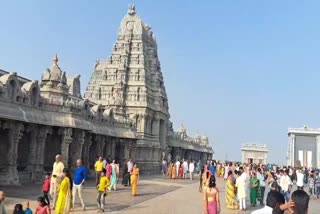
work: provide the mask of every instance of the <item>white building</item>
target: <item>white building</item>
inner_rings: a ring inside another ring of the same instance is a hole
[[[247,143],[242,145],[242,163],[246,163],[250,164],[254,163],[255,164],[267,164],[268,147],[264,144],[249,144]]]
[[[320,129],[310,128],[306,126],[300,128],[288,128],[288,144],[287,161],[287,165],[296,166],[300,166],[312,168],[320,168]]]

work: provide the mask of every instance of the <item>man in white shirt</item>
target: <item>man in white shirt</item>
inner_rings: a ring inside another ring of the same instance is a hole
[[[275,209],[277,205],[281,205],[286,203],[285,202],[284,198],[282,194],[276,191],[271,191],[270,193],[269,191],[266,202],[266,206],[263,208],[252,212],[251,214],[271,214],[273,213],[273,209]],[[280,209],[279,207],[278,209]]]
[[[131,184],[131,176],[130,175],[133,168],[133,164],[132,159],[129,159],[129,161],[127,163],[128,172],[129,176],[128,181],[129,179],[129,187]]]
[[[289,176],[288,175],[288,170],[284,171],[285,170],[280,170],[280,182],[281,192],[284,196],[285,197],[285,201],[288,202],[290,197],[290,193],[292,184],[292,182]]]
[[[58,188],[58,184],[60,183],[62,179],[62,175],[64,167],[64,165],[61,161],[61,156],[59,153],[55,158],[55,163],[53,164],[53,168],[50,187],[50,194],[53,199],[53,209],[55,208],[57,197]]]
[[[185,159],[182,166],[183,168],[183,178],[186,179],[187,175],[188,168],[188,164],[186,160]]]
[[[176,174],[178,177],[179,173],[180,161],[177,160],[176,163]]]
[[[190,180],[193,180],[193,175],[195,167],[194,164],[193,160],[191,160],[189,164],[189,170],[190,176]]]
[[[299,190],[303,190],[304,184],[304,176],[305,176],[301,169],[300,169],[298,170],[297,170],[296,174],[297,180],[296,185],[297,183],[297,189]]]

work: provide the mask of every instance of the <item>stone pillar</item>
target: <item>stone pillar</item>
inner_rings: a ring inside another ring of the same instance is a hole
[[[27,169],[30,173],[31,171],[31,180],[34,181],[35,181],[35,171],[38,158],[37,155],[37,149],[38,145],[37,144],[37,136],[39,131],[38,130],[36,125],[30,124],[28,125],[28,129],[30,132],[30,149],[28,159],[28,164]]]
[[[160,119],[158,117],[154,117],[153,121],[153,125],[152,128],[153,126],[152,134],[157,137],[160,137],[160,132],[159,134],[160,130]]]
[[[320,135],[318,135],[317,138],[316,153],[316,168],[318,168],[319,170],[320,166]]]
[[[63,133],[61,148],[61,151],[62,161],[64,164],[65,168],[68,168],[70,163],[69,160],[69,153],[70,145],[72,142],[72,135],[73,131],[72,128],[64,128]]]
[[[89,168],[89,154],[90,148],[92,144],[92,135],[91,133],[87,133],[85,137],[83,148],[82,157],[82,159],[84,163],[84,165],[88,166],[88,170]]]
[[[70,159],[71,169],[74,169],[76,165],[76,161],[81,158],[83,146],[85,139],[85,131],[83,130],[75,130],[74,132],[73,141],[71,145],[69,153],[70,155]]]
[[[100,156],[104,155],[103,154],[103,150],[105,143],[105,137],[100,135],[96,135],[96,138],[95,138],[97,145],[96,150],[97,148],[96,153],[97,154]]]
[[[296,165],[295,162],[295,135],[293,134],[291,134],[291,147],[290,145],[291,149],[291,166],[295,166]],[[300,164],[303,165],[303,163]]]
[[[17,169],[17,160],[18,146],[19,142],[22,138],[24,129],[24,125],[21,123],[12,123],[10,124],[9,135],[9,142],[8,161],[9,165],[8,170],[8,184],[20,184],[19,177]]]
[[[50,132],[50,130],[48,127],[44,126],[40,126],[37,130],[37,138],[36,136],[37,145],[35,159],[35,166],[34,175],[32,176],[32,180],[35,181],[39,182],[43,180],[43,171],[45,150],[45,146],[47,138],[48,132]]]

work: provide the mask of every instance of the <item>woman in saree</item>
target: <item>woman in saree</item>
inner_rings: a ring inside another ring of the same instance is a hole
[[[170,162],[167,170],[167,178],[168,176],[171,180],[172,170],[172,165]]]
[[[183,168],[181,163],[178,171],[178,178],[181,179],[183,178]]]
[[[225,171],[225,167],[223,166],[222,165],[221,170],[220,177],[224,177]]]
[[[220,177],[221,169],[221,165],[218,161],[217,168],[217,177]]]
[[[64,168],[63,170],[62,177],[63,180],[62,181],[59,188],[59,193],[58,198],[55,209],[55,214],[67,214],[70,212],[72,201],[72,187],[73,181],[72,183],[71,177],[69,173],[68,169]]]
[[[226,201],[226,205],[228,209],[236,210],[238,209],[238,205],[236,195],[236,190],[234,182],[233,183],[232,171],[229,171],[228,173],[228,177],[226,183],[226,192],[225,197]]]
[[[204,214],[216,214],[220,213],[220,203],[219,192],[217,188],[216,187],[215,177],[211,175],[208,184],[208,188],[205,189],[203,194],[204,208]]]
[[[212,175],[211,171],[209,169],[208,171],[207,165],[205,165],[204,170],[204,172],[202,176],[202,190],[204,193],[207,187],[208,187],[210,178]]]
[[[116,191],[117,188],[116,184],[117,186],[117,181],[119,174],[119,168],[118,163],[117,165],[114,159],[111,165],[112,169],[111,178],[111,186],[110,184],[109,190],[115,189],[114,190]]]
[[[139,180],[139,168],[138,168],[136,163],[135,162],[131,173],[130,181],[131,179],[132,192],[132,196],[136,196],[137,194],[137,184]]]
[[[250,179],[250,200],[251,206],[255,206],[257,201],[257,197],[259,185],[259,181],[256,176],[256,174],[257,173],[253,172],[252,177]]]
[[[176,166],[173,162],[172,164],[172,168],[171,175],[171,179],[175,179],[177,175],[176,174]]]

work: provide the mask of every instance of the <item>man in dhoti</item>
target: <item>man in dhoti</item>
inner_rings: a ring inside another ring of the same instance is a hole
[[[176,172],[177,178],[179,174],[180,162],[178,159],[176,162]]]
[[[187,177],[188,168],[188,164],[186,160],[184,160],[182,167],[183,165],[183,178],[186,179]]]
[[[62,173],[64,168],[64,164],[61,161],[61,155],[57,154],[59,155],[56,155],[54,165],[53,163],[53,168],[51,180],[50,190],[50,194],[53,199],[53,205],[52,209],[55,209],[56,202],[58,194],[58,186],[61,181],[62,177]]]

